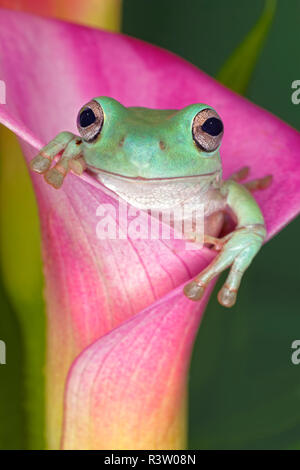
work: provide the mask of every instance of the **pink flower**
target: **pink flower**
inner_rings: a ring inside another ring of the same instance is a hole
[[[209,249],[185,252],[183,246],[162,241],[99,240],[96,235],[96,209],[101,202],[115,202],[100,189],[91,177],[69,175],[59,192],[48,186],[40,176],[31,174],[40,212],[48,320],[47,377],[47,431],[49,447],[57,448],[61,439],[63,448],[80,449],[130,449],[135,448],[166,449],[185,447],[186,379],[193,342],[209,293],[198,303],[191,302],[182,294],[182,284],[202,270],[214,255]],[[270,238],[296,215],[300,208],[299,134],[275,117],[225,88],[190,64],[167,52],[132,38],[65,23],[2,10],[0,37],[1,51],[0,78],[6,82],[8,104],[0,106],[0,120],[20,137],[27,162],[31,160],[40,148],[62,130],[75,131],[76,114],[81,106],[95,96],[106,95],[114,97],[125,105],[161,108],[179,108],[194,102],[206,102],[213,106],[223,118],[226,129],[222,150],[224,178],[245,165],[251,165],[251,177],[258,177],[271,172],[275,180],[270,188],[256,195],[264,214]]]

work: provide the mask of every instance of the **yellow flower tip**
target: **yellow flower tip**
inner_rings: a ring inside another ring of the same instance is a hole
[[[17,2],[11,2],[11,0],[0,0],[0,7],[14,9],[45,16],[52,17],[90,26],[115,31],[120,31],[121,20],[122,0],[63,0],[45,0],[41,2],[37,0],[20,0]]]

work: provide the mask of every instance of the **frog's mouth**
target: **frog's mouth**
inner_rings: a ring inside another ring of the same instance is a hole
[[[97,175],[99,180],[101,181],[101,175],[118,179],[122,181],[127,181],[133,183],[144,183],[151,182],[155,183],[172,182],[179,182],[197,180],[203,179],[204,180],[210,179],[212,180],[216,179],[217,183],[222,177],[222,170],[221,168],[212,172],[200,174],[201,175],[176,176],[167,177],[147,178],[139,176],[131,177],[101,169],[88,164],[88,170]]]

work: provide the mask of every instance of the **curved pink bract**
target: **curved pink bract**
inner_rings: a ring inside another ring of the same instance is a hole
[[[187,373],[192,345],[207,298],[199,303],[193,303],[184,297],[180,286],[207,265],[213,254],[208,250],[184,252],[182,245],[161,241],[99,240],[96,235],[98,204],[115,203],[89,176],[79,177],[70,174],[59,192],[48,186],[40,176],[31,174],[37,197],[41,223],[48,317],[48,357],[47,361],[48,435],[50,447],[58,447],[62,429],[63,399],[67,374],[69,373],[65,398],[65,419],[63,443],[66,448],[169,448],[184,445],[184,399]],[[63,130],[75,131],[77,110],[94,96],[111,95],[125,105],[164,108],[179,108],[194,102],[205,102],[216,108],[226,125],[222,153],[225,177],[245,165],[251,165],[251,178],[273,173],[274,181],[270,188],[256,195],[266,219],[269,237],[273,235],[297,214],[300,206],[299,133],[272,115],[233,93],[193,66],[172,54],[133,38],[24,14],[1,10],[0,42],[1,46],[0,77],[7,84],[7,104],[0,107],[0,121],[12,129],[23,141],[24,153],[28,162],[36,153],[38,148]]]

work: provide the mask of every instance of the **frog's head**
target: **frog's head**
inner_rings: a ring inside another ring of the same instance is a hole
[[[223,134],[223,125],[221,119],[213,108],[204,104],[196,104],[190,105],[180,110],[157,110],[138,107],[127,108],[114,99],[106,97],[100,97],[94,99],[81,108],[77,123],[79,132],[83,140],[83,153],[85,161],[90,170],[97,172],[102,171],[133,178],[154,179],[182,177],[221,173],[221,164],[219,150]]]

